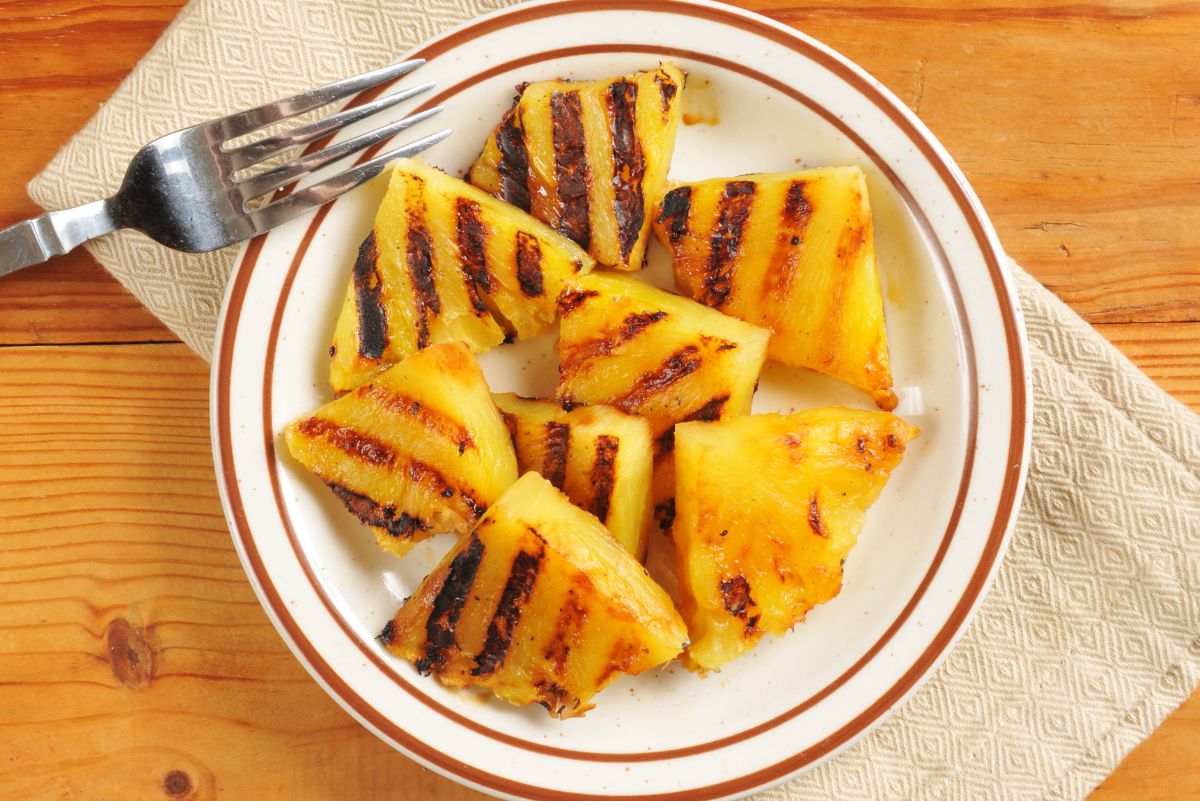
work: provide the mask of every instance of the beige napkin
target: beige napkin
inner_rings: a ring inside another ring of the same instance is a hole
[[[762,798],[781,799],[1082,799],[1200,683],[1200,420],[1167,396],[1055,297],[1013,264],[1031,340],[1035,414],[1032,464],[1019,525],[1006,560],[978,616],[936,674],[884,724],[836,759]],[[78,204],[113,191],[137,145],[180,127],[383,64],[439,31],[513,0],[193,0],[110,100],[29,186],[31,196],[48,210]],[[198,257],[172,253],[131,232],[89,244],[92,254],[190,346],[208,359],[232,250]]]

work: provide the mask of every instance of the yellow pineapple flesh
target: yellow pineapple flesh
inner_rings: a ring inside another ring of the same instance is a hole
[[[578,506],[596,516],[625,548],[640,561],[645,553],[644,527],[649,508],[649,490],[653,462],[651,428],[645,420],[608,406],[577,406],[568,411],[555,402],[528,399],[509,393],[495,395],[494,400],[512,434],[520,472],[536,471],[564,493]]]
[[[891,411],[896,405],[874,243],[874,232],[865,176],[859,167],[831,167],[798,172],[750,175],[677,184],[666,194],[656,217],[655,234],[672,252],[677,286],[693,298],[733,316],[773,330],[768,356],[776,361],[829,374],[871,394],[878,407]]]
[[[500,344],[509,335],[523,340],[538,335],[554,321],[556,300],[567,278],[591,269],[593,262],[577,245],[534,218],[472,186],[422,162],[412,159],[397,161],[371,232],[360,248],[335,329],[331,355],[330,382],[336,393],[353,389],[388,366],[431,344],[461,340],[477,353]]]
[[[518,476],[515,453],[505,424],[494,405],[480,369],[465,344],[430,345],[348,393],[285,427],[284,438],[291,456],[323,480],[353,514],[374,531],[380,547],[402,556],[414,542],[444,532],[465,533]]]
[[[641,673],[676,657],[685,645],[686,628],[667,596],[593,516],[580,509],[536,472],[521,477],[486,513],[469,536],[463,538],[384,628],[379,638],[392,653],[412,662],[421,674],[432,674],[450,688],[479,686],[516,705],[540,703],[556,718],[576,716],[590,708],[593,696],[620,675]]]
[[[597,272],[577,280],[560,299],[559,380],[557,398],[564,403],[606,404],[648,419],[655,445],[655,464],[652,488],[653,511],[662,529],[669,528],[674,482],[672,453],[674,424],[690,420],[714,420],[749,413],[770,332],[621,274]]]
[[[642,266],[652,215],[664,191],[682,108],[683,72],[667,61],[656,70],[610,79],[587,81],[547,81],[521,85],[518,98],[486,142],[468,177],[471,183],[531,213],[583,246],[599,263],[632,271]]]
[[[676,427],[677,512],[673,530],[680,609],[688,625],[691,642],[683,661],[691,670],[714,670],[753,647],[766,631],[779,636],[804,619],[810,609],[835,597],[841,589],[843,566],[864,522],[866,510],[876,500],[918,429],[891,413],[827,407],[789,415],[755,415],[708,423],[687,423]]]

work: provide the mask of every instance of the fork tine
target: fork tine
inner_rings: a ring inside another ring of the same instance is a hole
[[[380,174],[391,161],[415,155],[442,141],[452,133],[452,129],[445,129],[376,157],[358,166],[321,181],[280,200],[248,213],[257,234],[262,233],[335,199],[345,193]]]
[[[327,86],[307,91],[282,100],[239,112],[214,121],[225,139],[237,138],[265,126],[340,100],[411,72],[424,64],[425,59],[417,59],[387,66],[335,82]]]
[[[246,179],[235,184],[245,202],[291,182],[300,176],[321,168],[347,156],[390,138],[401,131],[418,124],[441,112],[444,107],[438,106],[402,119],[398,121],[292,161],[279,167]]]
[[[288,148],[304,145],[419,95],[436,87],[436,83],[429,82],[380,98],[356,108],[348,109],[280,134],[263,139],[225,152],[234,171],[241,170],[273,156]]]

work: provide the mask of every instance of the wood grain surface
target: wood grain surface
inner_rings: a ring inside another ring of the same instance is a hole
[[[255,600],[228,537],[215,488],[208,433],[207,367],[82,252],[0,280],[0,572],[0,799],[463,799],[477,796],[393,753],[344,714],[293,660]],[[1200,49],[1200,5],[1133,2],[1056,4],[1039,0],[886,0],[856,6],[837,0],[743,0],[749,6],[814,35],[864,65],[918,112],[958,160],[982,198],[1007,250],[1185,405],[1200,411]],[[182,0],[4,0],[0,10],[0,227],[37,213],[23,186],[94,112],[173,18]],[[1197,692],[1092,795],[1095,801],[1200,798],[1200,696]]]

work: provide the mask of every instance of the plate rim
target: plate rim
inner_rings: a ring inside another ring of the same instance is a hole
[[[590,11],[646,11],[697,12],[713,24],[728,24],[765,37],[829,68],[888,116],[924,151],[924,156],[942,179],[969,225],[991,277],[1005,331],[1013,398],[1009,454],[1016,452],[1017,462],[1006,469],[992,527],[971,577],[938,634],[893,687],[883,693],[888,702],[878,711],[873,704],[844,728],[870,717],[839,743],[796,767],[788,759],[748,775],[677,793],[633,795],[627,798],[711,798],[747,792],[785,779],[832,756],[887,718],[887,711],[902,702],[930,676],[962,634],[990,586],[1010,540],[1028,469],[1031,415],[1029,347],[1015,287],[1005,266],[1006,258],[982,207],[960,170],[934,136],[889,90],[846,58],[807,35],[755,13],[709,0],[652,0],[645,2],[590,0],[543,0],[502,9],[459,26],[409,52],[405,58],[439,55],[471,39],[499,29],[550,16]],[[374,708],[351,689],[321,657],[310,641],[306,649],[292,635],[301,628],[287,625],[285,605],[274,591],[264,564],[247,549],[255,549],[243,509],[235,508],[236,480],[226,455],[229,435],[228,392],[235,332],[240,314],[231,314],[236,289],[244,290],[269,233],[245,243],[235,260],[218,324],[211,383],[213,450],[223,508],[245,569],[264,608],[297,657],[333,697],[385,741],[452,778],[486,790],[519,797],[590,797],[523,784],[481,772],[440,751],[411,747],[422,744],[418,738],[402,744],[348,698],[359,698],[371,712]],[[326,669],[321,671],[309,658],[315,656]]]

